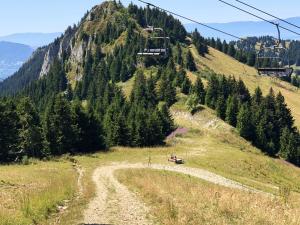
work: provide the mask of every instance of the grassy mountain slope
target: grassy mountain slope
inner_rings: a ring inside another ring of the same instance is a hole
[[[172,107],[172,113],[178,126],[188,128],[188,132],[167,140],[169,146],[153,148],[130,148],[116,147],[111,152],[75,157],[81,167],[85,172],[81,181],[83,194],[79,194],[79,185],[76,189],[76,176],[78,180],[77,172],[71,169],[70,164],[66,161],[39,163],[27,167],[19,166],[0,166],[1,178],[0,189],[6,190],[0,193],[2,201],[0,209],[0,221],[11,221],[6,224],[28,224],[34,219],[45,218],[54,212],[57,205],[68,205],[68,210],[59,214],[60,220],[54,215],[50,216],[50,221],[61,221],[55,224],[78,224],[83,215],[83,210],[88,202],[93,196],[95,190],[91,181],[92,172],[97,167],[125,161],[129,163],[147,163],[150,154],[153,163],[168,164],[167,159],[172,152],[184,158],[188,167],[203,168],[257,189],[275,194],[275,199],[238,191],[200,181],[196,179],[170,173],[145,171],[148,175],[143,177],[144,171],[138,172],[133,171],[122,175],[122,180],[134,190],[138,190],[141,194],[156,198],[156,194],[163,201],[160,210],[169,213],[166,199],[169,195],[169,187],[167,183],[171,183],[177,191],[172,193],[172,199],[170,203],[182,214],[189,215],[195,220],[195,224],[207,224],[200,218],[196,218],[185,212],[185,208],[189,209],[195,207],[195,200],[207,199],[206,212],[215,217],[220,216],[227,220],[234,219],[238,224],[251,220],[251,216],[261,215],[264,221],[274,222],[275,218],[268,217],[265,212],[269,210],[268,204],[275,201],[278,207],[283,210],[276,211],[281,222],[284,215],[283,212],[288,212],[287,219],[291,222],[299,207],[298,195],[300,184],[299,169],[282,161],[267,157],[239,136],[235,130],[224,122],[217,118],[214,112],[208,108],[204,108],[193,116],[185,109],[184,98]],[[254,197],[260,206],[249,213],[243,213],[242,207],[246,204],[254,207],[251,202]],[[286,207],[282,200],[283,195],[282,190],[293,190],[286,198],[290,206]],[[156,190],[156,184],[161,184],[161,191],[153,195],[148,195],[150,186]],[[208,197],[211,191],[221,193],[220,205],[216,207],[214,203],[220,197],[216,196]],[[182,195],[183,188],[188,186],[192,188],[191,195]],[[32,194],[34,190],[39,190],[41,200],[37,200]],[[40,176],[28,176],[37,172],[42,171],[50,175]],[[158,204],[152,204],[147,196],[145,202],[157,210]],[[180,216],[172,219],[173,224],[181,224]],[[10,209],[12,202],[7,196],[14,196],[14,208]],[[61,181],[70,180],[70,186],[62,185]],[[233,204],[234,208],[224,205],[229,201]],[[230,210],[230,214],[223,214],[220,210]],[[160,182],[154,184],[148,180],[156,179]],[[161,214],[154,214],[158,219],[162,219]],[[61,200],[72,200],[68,204]],[[238,204],[242,198],[243,205]],[[25,192],[25,195],[17,193]],[[45,197],[49,201],[43,201]],[[181,201],[172,201],[176,199]],[[202,205],[204,201],[200,201]]]
[[[179,101],[170,109],[177,126],[186,128],[187,132],[166,140],[167,146],[152,148],[134,148],[116,147],[106,153],[99,153],[72,158],[73,168],[71,163],[63,160],[56,162],[37,162],[27,167],[13,165],[0,167],[1,178],[0,185],[0,224],[32,224],[51,219],[44,224],[79,224],[83,215],[84,209],[95,193],[95,189],[92,182],[92,173],[95,168],[113,163],[127,162],[132,163],[148,163],[150,155],[152,163],[169,164],[168,157],[173,153],[184,158],[188,167],[202,168],[260,190],[274,194],[274,197],[262,197],[245,192],[242,193],[222,187],[205,183],[196,179],[163,172],[156,173],[145,171],[125,173],[121,173],[121,179],[133,190],[137,190],[143,196],[151,196],[144,201],[158,212],[170,216],[170,224],[187,224],[188,219],[183,221],[181,215],[190,216],[195,224],[208,224],[212,221],[218,224],[227,223],[245,224],[253,217],[259,215],[256,223],[267,224],[279,224],[285,221],[299,221],[300,169],[283,161],[266,156],[248,142],[239,136],[236,130],[217,117],[214,111],[203,106],[195,115],[191,115],[186,108],[185,104],[187,97],[182,94],[177,96]],[[67,43],[70,55],[64,60],[67,77],[72,85],[84,75],[83,66],[88,51],[95,53],[100,46],[103,53],[112,52],[114,48],[122,43],[126,37],[126,31],[122,30],[114,40],[104,41],[99,47],[93,33],[104,32],[109,25],[108,20],[121,24],[132,19],[119,12],[111,13],[115,10],[106,2],[102,7],[97,6],[84,18],[84,22],[80,25],[71,39],[67,36],[60,39],[61,43]],[[285,94],[286,99],[293,111],[299,125],[299,119],[297,115],[297,102],[298,92],[291,91],[283,92],[291,86],[283,82],[277,83],[268,78],[258,76],[253,68],[245,66],[215,50],[210,49],[210,54],[205,58],[198,55],[194,47],[190,47],[200,69],[213,70],[218,73],[241,77],[252,91],[259,85],[266,93],[271,86]],[[134,77],[125,82],[119,83],[128,98],[132,90]],[[270,209],[270,204],[278,206],[269,219],[267,213]],[[150,68],[145,71],[147,76],[156,73],[157,68]],[[199,210],[206,218],[195,218]],[[196,74],[188,72],[190,79],[195,80]],[[245,206],[252,207],[249,213],[245,213]],[[174,184],[174,193],[167,192],[173,187],[167,184]],[[185,195],[186,188],[190,188],[191,194]],[[194,213],[183,211],[189,209],[198,210]],[[160,202],[164,203],[158,206],[155,202]],[[153,185],[153,178],[158,181]],[[55,50],[57,57],[60,51]],[[51,216],[54,211],[59,213]],[[69,185],[64,186],[66,180]],[[67,206],[67,210],[60,210]]]
[[[223,53],[216,50],[212,48],[209,48],[209,54],[204,57],[200,56],[194,46],[191,46],[191,50],[195,59],[196,63],[200,69],[208,69],[213,71],[219,74],[223,74],[227,76],[233,75],[237,79],[241,78],[245,83],[252,93],[258,85],[261,88],[264,94],[267,94],[271,86],[276,92],[280,91],[284,95],[285,99],[293,114],[297,127],[300,127],[300,90],[288,83],[277,79],[264,76],[260,76],[254,68],[248,66],[243,64]]]

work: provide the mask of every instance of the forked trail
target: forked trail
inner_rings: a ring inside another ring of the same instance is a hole
[[[153,223],[148,216],[148,209],[135,194],[131,192],[114,177],[114,171],[121,169],[139,169],[146,168],[176,172],[199,178],[209,182],[227,187],[255,193],[264,193],[243,185],[239,183],[202,169],[191,168],[177,165],[167,165],[153,164],[150,166],[143,164],[127,164],[115,164],[110,166],[100,167],[96,169],[93,175],[93,180],[96,185],[96,196],[89,204],[84,214],[84,224],[102,224],[125,225],[149,225]]]

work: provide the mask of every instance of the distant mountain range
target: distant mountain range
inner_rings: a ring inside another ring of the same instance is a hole
[[[0,79],[3,79],[17,71],[22,65],[32,54],[34,50],[32,47],[26,45],[8,42],[6,42],[0,41]]]
[[[61,35],[62,34],[58,32],[56,33],[21,33],[13,34],[5,36],[0,37],[0,41],[3,41],[17,43],[26,45],[30,46],[34,48],[40,47],[46,45],[47,45],[53,41],[53,40]]]
[[[246,22],[241,22],[219,23],[208,23],[208,25],[213,27],[235,35],[241,37],[259,36],[263,36],[268,35],[277,37],[277,31],[275,26],[273,26],[266,22],[257,21],[244,21]],[[188,31],[193,31],[196,27],[203,36],[208,37],[218,37],[229,41],[234,39],[226,35],[202,26],[201,25],[190,23],[192,24],[186,24],[185,26]],[[281,33],[283,39],[293,39],[300,40],[300,36],[295,35],[287,31],[282,30]],[[294,18],[285,19],[289,22],[300,26],[300,17],[292,17]],[[281,22],[275,21],[286,27],[296,31],[300,33],[300,29],[295,28]]]
[[[61,33],[22,33],[18,34],[14,34],[6,36],[0,37],[0,80],[4,79],[13,74],[29,59],[35,49],[39,47],[47,45],[52,42],[53,42],[55,38],[60,37]]]

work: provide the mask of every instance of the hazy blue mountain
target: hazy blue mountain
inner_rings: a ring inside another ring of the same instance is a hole
[[[0,37],[0,41],[5,41],[9,42],[18,43],[31,46],[31,47],[35,48],[47,45],[52,42],[53,42],[55,38],[59,37],[62,34],[60,33],[21,33],[17,34],[13,34],[6,36]]]
[[[233,34],[240,37],[259,36],[269,35],[277,37],[277,31],[275,26],[273,26],[266,22],[262,22],[258,21],[257,22],[251,21],[244,21],[246,22],[241,22],[219,23],[212,23],[206,24],[213,27]],[[233,40],[233,38],[212,30],[204,27],[197,24],[191,24],[186,24],[185,26],[188,31],[193,31],[196,27],[200,31],[203,36],[208,37],[217,37],[228,40]],[[289,32],[282,30],[282,39],[300,39],[300,37]],[[300,26],[300,17],[293,17],[286,20],[299,26]],[[300,29],[295,28],[281,22],[280,23],[281,25],[296,31],[300,33]]]
[[[14,73],[22,66],[25,61],[27,61],[32,54],[34,50],[33,48],[27,45],[26,45],[15,43],[0,41],[0,79],[2,79],[6,78]]]

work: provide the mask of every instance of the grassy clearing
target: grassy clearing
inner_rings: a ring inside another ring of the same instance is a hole
[[[190,128],[190,132],[186,136],[178,137],[175,141],[175,149],[187,159],[187,166],[205,168],[224,176],[256,188],[278,194],[279,188],[287,186],[300,193],[300,169],[286,163],[277,159],[273,159],[264,155],[257,149],[248,142],[240,137],[237,133],[235,129],[216,117],[215,112],[203,106],[202,110],[193,116],[184,109],[184,98],[174,105],[172,110],[176,124],[182,127]]]
[[[281,81],[277,79],[264,76],[260,76],[257,72],[255,68],[245,65],[232,58],[227,55],[212,48],[209,48],[209,54],[204,57],[200,56],[197,52],[196,48],[191,46],[191,51],[195,59],[195,61],[199,69],[209,69],[219,74],[223,74],[227,76],[232,75],[237,79],[241,78],[245,83],[252,93],[258,85],[261,88],[264,94],[267,94],[271,86],[276,92],[280,91],[285,97],[288,105],[292,111],[294,117],[296,121],[296,125],[300,128],[300,90],[290,84],[286,82]]]
[[[0,224],[10,225],[23,224],[30,224],[43,223],[55,212],[57,212],[57,205],[63,205],[64,200],[70,200],[74,196],[77,187],[76,180],[76,173],[74,173],[74,169],[70,163],[65,161],[61,161],[57,162],[37,162],[35,165],[21,166],[14,165],[10,166],[0,166]]]
[[[269,197],[262,195],[243,192],[210,184],[187,176],[169,172],[148,170],[122,170],[116,172],[119,180],[140,196],[150,207],[150,212],[156,219],[159,224],[169,225],[202,224],[271,224],[281,225],[288,224],[292,225],[300,223],[300,215],[299,202],[289,202],[287,206],[282,199]]]

